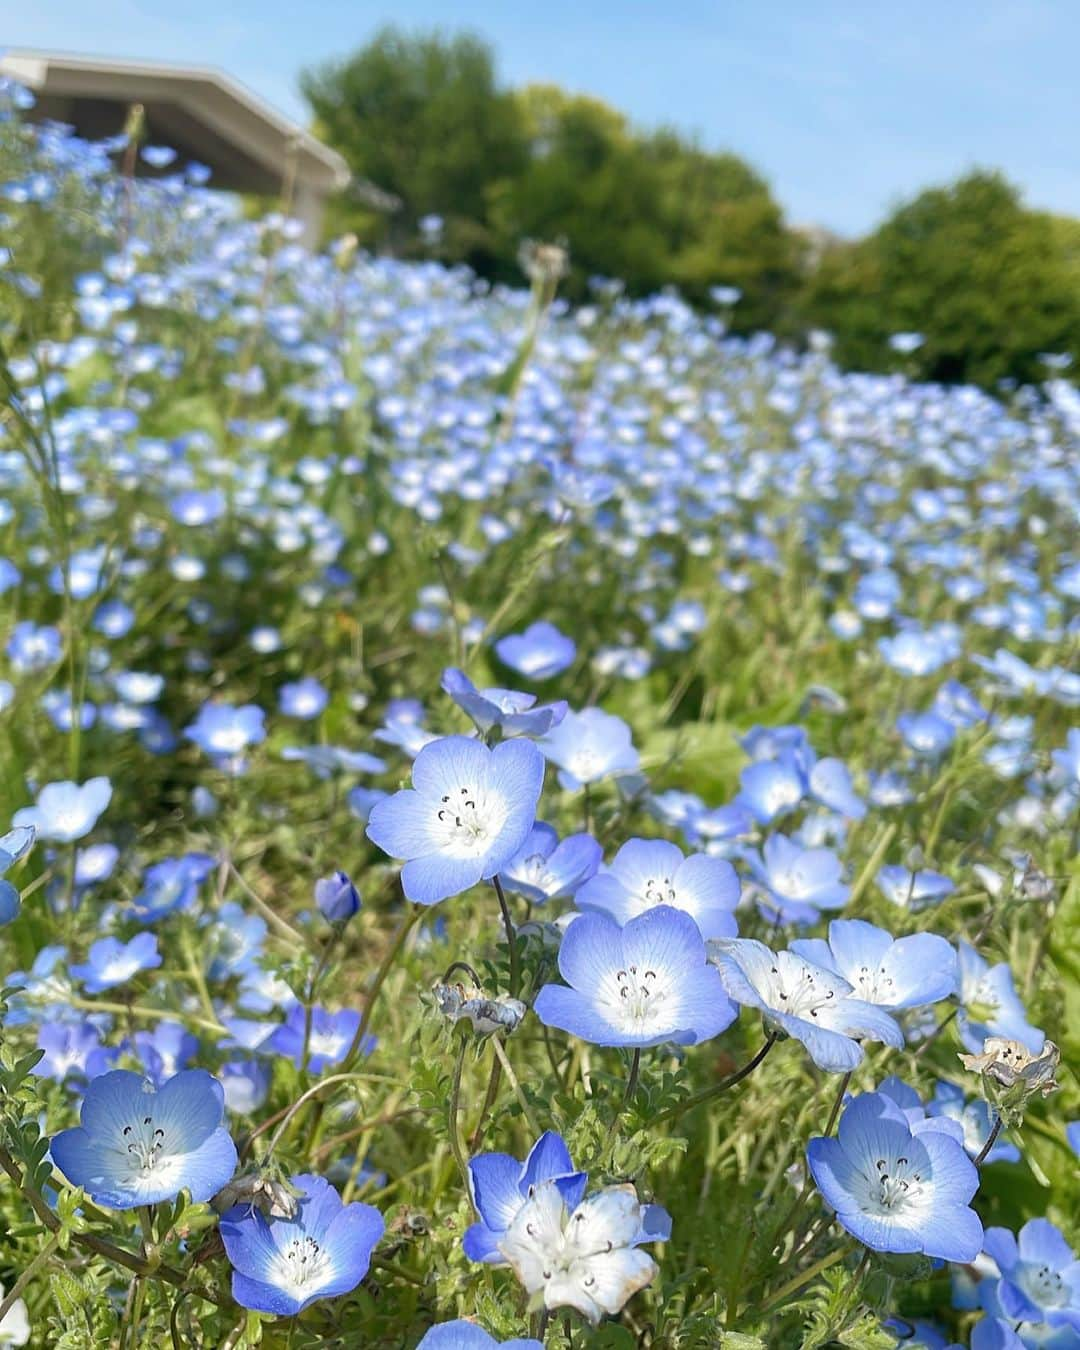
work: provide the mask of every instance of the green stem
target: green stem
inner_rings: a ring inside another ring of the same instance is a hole
[[[406,914],[378,969],[367,998],[361,1019],[351,1045],[342,1062],[341,1067],[343,1071],[350,1069],[360,1054],[378,997],[384,983],[413,926],[417,923],[424,910],[421,906],[414,905]]]
[[[979,1153],[973,1160],[976,1167],[980,1167],[986,1159],[994,1146],[1002,1128],[1003,1120],[1001,1116],[997,1115],[993,1126],[984,1144]]]
[[[59,1247],[59,1236],[54,1233],[21,1273],[14,1284],[0,1303],[0,1325],[5,1317],[35,1274],[46,1262]]]
[[[539,1138],[541,1132],[533,1116],[505,1049],[497,1033],[492,1036],[492,1047],[497,1061],[501,1067],[521,1108],[523,1114],[533,1133],[533,1138]]]
[[[516,998],[520,989],[520,969],[519,956],[517,951],[516,936],[507,901],[499,875],[495,874],[491,879],[498,898],[504,925],[509,953],[510,967],[510,996]]]
[[[814,1280],[827,1269],[846,1257],[854,1248],[854,1244],[846,1244],[822,1257],[805,1271],[789,1280],[762,1305],[760,1312],[767,1312]]]
[[[770,1033],[761,1047],[752,1059],[740,1069],[717,1083],[687,1098],[654,1117],[651,1124],[655,1125],[670,1119],[676,1119],[689,1110],[721,1094],[750,1075],[764,1059],[778,1039],[777,1033]]]
[[[852,888],[847,905],[849,912],[859,899],[863,892],[877,872],[897,831],[897,824],[893,821],[883,832],[855,883]]]
[[[465,1057],[468,1045],[466,1038],[462,1034],[455,1060],[451,1088],[448,1117],[448,1134],[451,1149],[461,1177],[463,1186],[472,1206],[472,1197],[467,1164],[458,1128],[461,1082]]]

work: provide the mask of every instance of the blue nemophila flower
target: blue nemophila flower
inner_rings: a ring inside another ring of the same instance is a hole
[[[538,821],[534,824],[521,848],[500,870],[499,875],[506,890],[522,896],[531,903],[540,904],[550,900],[568,898],[596,873],[602,858],[602,846],[588,833],[573,834],[560,841],[554,827]]]
[[[482,735],[497,727],[506,736],[543,736],[565,717],[569,706],[563,701],[536,707],[536,695],[498,688],[478,689],[462,670],[447,667],[442,676],[442,688],[473,721]]]
[[[34,828],[39,839],[60,843],[70,843],[85,837],[93,828],[108,805],[112,795],[112,787],[108,777],[95,777],[80,785],[70,781],[48,783],[39,793],[34,806],[22,808],[13,815],[13,825]]]
[[[497,1265],[505,1260],[498,1246],[517,1214],[540,1185],[549,1182],[557,1184],[569,1208],[574,1209],[581,1202],[587,1182],[587,1174],[575,1170],[568,1150],[560,1135],[548,1130],[536,1141],[524,1163],[504,1153],[483,1154],[472,1158],[468,1164],[470,1191],[479,1220],[467,1229],[463,1238],[463,1250],[470,1260]]]
[[[521,634],[504,637],[495,643],[495,652],[501,661],[528,679],[539,680],[550,678],[568,668],[576,657],[576,645],[572,639],[564,635],[550,622],[540,621],[531,625]]]
[[[463,1319],[433,1325],[418,1342],[417,1350],[497,1350],[498,1346],[505,1350],[544,1350],[540,1341],[528,1338],[513,1338],[500,1342],[477,1324]]]
[[[574,899],[579,909],[603,911],[621,925],[660,904],[684,911],[693,918],[704,938],[731,937],[738,931],[734,915],[741,891],[736,871],[727,860],[699,853],[686,858],[676,845],[662,840],[631,839],[624,843],[609,866],[584,884]]]
[[[888,932],[862,920],[833,920],[829,926],[827,942],[820,939],[802,939],[791,942],[791,951],[824,968],[835,971],[851,985],[856,997],[891,1011],[918,1007],[948,998],[956,992],[958,981],[957,957],[953,948],[943,937],[928,933],[917,933],[895,940]]]
[[[232,1176],[238,1159],[235,1147],[223,1125],[224,1097],[221,1085],[203,1069],[183,1070],[157,1089],[142,1075],[119,1069],[91,1079],[82,1103],[80,1127],[63,1131],[53,1138],[50,1146],[53,1162],[72,1185],[82,1187],[96,1204],[113,1209],[127,1209],[173,1199],[184,1188],[195,1202],[207,1202]]]
[[[244,1115],[253,1113],[263,1105],[269,1093],[272,1074],[270,1065],[259,1059],[225,1061],[217,1073],[224,1089],[226,1107],[231,1112]]]
[[[573,1307],[595,1326],[604,1315],[616,1315],[632,1295],[651,1282],[659,1269],[654,1259],[640,1248],[644,1243],[668,1240],[671,1220],[658,1206],[642,1206],[632,1185],[611,1186],[585,1199],[571,1210],[556,1182],[542,1184],[516,1215],[498,1246],[528,1294],[541,1296],[544,1308]]]
[[[596,707],[588,707],[579,712],[569,711],[562,721],[540,743],[546,757],[559,767],[559,782],[565,789],[572,790],[616,775],[633,773],[639,766],[639,754],[633,746],[631,728],[621,719]]]
[[[737,1011],[726,995],[717,972],[707,963],[704,942],[694,921],[687,913],[661,904],[630,920],[622,928],[604,913],[586,913],[575,919],[564,934],[559,953],[559,969],[568,986],[545,985],[535,1001],[535,1012],[542,1021],[597,1045],[641,1047],[666,1043],[697,1044],[719,1034],[734,1020]]]
[[[193,490],[182,492],[173,497],[169,504],[170,513],[177,522],[186,526],[196,527],[208,525],[220,518],[228,508],[224,493],[217,489],[207,491]]]
[[[148,1078],[157,1086],[173,1077],[193,1060],[199,1051],[199,1041],[179,1023],[161,1020],[152,1031],[136,1031],[133,1038],[137,1055]]]
[[[101,842],[76,851],[75,882],[77,888],[88,888],[99,884],[110,877],[120,856],[120,852],[117,846],[108,842]]]
[[[879,869],[875,879],[879,889],[886,898],[899,907],[917,911],[942,900],[955,891],[955,884],[951,879],[931,870],[912,871],[900,865],[885,865]]]
[[[94,1079],[105,1072],[118,1058],[118,1050],[103,1046],[101,1033],[97,1027],[88,1022],[75,1023],[58,1021],[43,1023],[38,1032],[37,1047],[45,1053],[32,1070],[35,1076],[63,1081],[73,1072],[87,1079]]]
[[[974,1260],[983,1246],[983,1228],[970,1202],[978,1187],[978,1171],[952,1134],[937,1128],[942,1122],[931,1119],[911,1123],[898,1105],[882,1093],[867,1093],[850,1100],[842,1113],[837,1138],[812,1138],[807,1148],[807,1162],[817,1187],[844,1228],[873,1251],[920,1254],[965,1263]]]
[[[37,833],[33,827],[24,825],[15,827],[0,838],[0,878],[30,851]],[[10,883],[5,880],[0,880],[0,926],[6,925],[18,916],[21,904],[19,891]]]
[[[248,746],[263,742],[265,738],[263,710],[255,705],[234,706],[229,704],[207,703],[200,710],[194,722],[184,729],[184,735],[208,754],[219,760],[236,760]]]
[[[899,1049],[905,1042],[898,1024],[880,1007],[857,996],[854,986],[833,970],[818,965],[792,951],[774,953],[762,943],[751,939],[723,939],[709,943],[709,958],[716,966],[727,994],[738,1003],[761,1010],[767,1027],[801,1041],[818,1067],[831,1072],[848,1072],[863,1060],[863,1051],[856,1038],[880,1041]]]
[[[955,738],[956,732],[953,724],[934,712],[910,713],[904,712],[897,717],[896,726],[904,742],[916,755],[930,759],[939,758],[949,747]]]
[[[71,973],[74,978],[83,982],[86,992],[96,994],[125,983],[141,971],[156,968],[163,963],[157,947],[157,938],[153,933],[142,932],[126,943],[112,937],[99,939],[91,945],[86,963],[71,966]]]
[[[311,1009],[311,1019],[307,1045],[308,1058],[307,1067],[311,1073],[318,1074],[344,1059],[359,1027],[361,1015],[356,1009],[346,1009],[335,1012],[316,1006]],[[290,1008],[284,1021],[268,1039],[267,1048],[291,1059],[298,1068],[303,1064],[306,1020],[305,1008],[299,1003],[294,1003]],[[375,1047],[375,1037],[368,1035],[362,1046],[362,1052],[368,1054]]]
[[[774,834],[765,840],[760,857],[752,851],[746,856],[754,875],[768,895],[762,902],[764,908],[775,913],[782,923],[812,923],[820,917],[819,911],[843,908],[847,901],[850,889],[842,879],[842,863],[831,850],[824,848],[803,848],[784,835]]]
[[[972,1327],[970,1344],[971,1350],[1028,1350],[1029,1346],[1036,1344],[1050,1350],[1054,1342],[1042,1335],[1037,1343],[1032,1341],[1025,1342],[1009,1323],[1002,1318],[988,1314]],[[1068,1346],[1061,1342],[1060,1350],[1071,1350]]]
[[[336,871],[330,876],[317,881],[314,888],[315,902],[321,914],[331,923],[343,923],[355,915],[361,907],[360,897],[352,880],[345,871]]]
[[[984,1250],[996,1263],[1002,1276],[994,1292],[1002,1313],[1012,1322],[1044,1323],[1051,1327],[1069,1327],[1080,1333],[1080,1262],[1057,1227],[1044,1218],[1036,1218],[1025,1224],[1016,1236],[1006,1228],[994,1227],[986,1229]]]
[[[964,1148],[973,1159],[979,1155],[991,1132],[996,1116],[989,1104],[979,1097],[968,1103],[962,1087],[940,1079],[935,1086],[935,1093],[926,1106],[927,1115],[948,1118],[958,1123],[962,1129]],[[1000,1135],[984,1159],[985,1163],[1006,1162],[1015,1163],[1020,1161],[1020,1153],[1016,1146]]]
[[[854,820],[862,820],[866,814],[866,804],[855,791],[849,769],[839,758],[826,758],[817,761],[809,772],[809,791],[818,801],[839,815]]]
[[[21,674],[39,671],[60,660],[63,652],[62,638],[58,629],[50,625],[37,626],[31,621],[23,621],[14,625],[7,643],[6,650],[14,671]]]
[[[187,910],[194,904],[199,888],[214,868],[215,860],[207,854],[190,853],[178,858],[164,859],[146,869],[141,890],[132,902],[133,917],[142,923],[152,923],[172,912]]]
[[[231,1286],[233,1297],[242,1307],[279,1316],[294,1316],[320,1298],[338,1297],[354,1290],[367,1273],[372,1252],[385,1230],[382,1215],[372,1206],[357,1202],[344,1205],[338,1192],[323,1178],[304,1173],[289,1179],[299,1195],[295,1216],[267,1218],[254,1206],[237,1206],[227,1211],[220,1221],[220,1235],[233,1270]]]
[[[319,716],[327,706],[329,699],[327,692],[320,682],[312,677],[306,677],[298,681],[282,685],[278,693],[279,708],[284,715],[303,720],[309,720]]]
[[[960,1037],[966,1048],[973,1054],[979,1054],[987,1037],[998,1037],[1019,1041],[1033,1054],[1039,1054],[1043,1048],[1044,1033],[1028,1023],[1022,1002],[1015,990],[1011,969],[1004,961],[992,967],[963,939],[957,941],[960,1009],[957,1020]]]
[[[382,773],[387,767],[385,761],[378,757],[362,751],[353,751],[342,747],[323,745],[302,746],[286,746],[281,751],[281,757],[284,761],[305,763],[318,779],[326,779],[337,773]]]
[[[740,791],[736,799],[738,803],[749,809],[759,824],[768,824],[796,809],[808,791],[808,780],[802,764],[788,751],[772,759],[759,759],[744,768],[740,774]]]
[[[544,758],[530,740],[506,740],[491,750],[478,740],[463,736],[448,736],[423,747],[413,765],[412,786],[376,803],[371,810],[366,831],[368,837],[391,856],[407,860],[402,870],[402,884],[407,898],[422,904],[434,904],[493,877],[521,848],[533,824],[544,775]]]

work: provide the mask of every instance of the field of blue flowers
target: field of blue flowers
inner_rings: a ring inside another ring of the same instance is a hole
[[[539,1350],[1080,1347],[1080,864],[1080,394],[1061,377],[1009,397],[838,372],[823,337],[804,353],[726,335],[727,293],[703,316],[670,294],[632,303],[604,279],[576,312],[557,301],[558,249],[525,250],[530,287],[489,290],[464,271],[361,256],[348,238],[312,255],[285,214],[246,219],[150,146],[157,182],[125,177],[103,147],[21,125],[8,89],[0,129],[0,986],[0,1344],[57,1347],[365,1347]]]

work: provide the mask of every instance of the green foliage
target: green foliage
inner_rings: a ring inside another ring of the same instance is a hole
[[[471,264],[484,275],[516,281],[518,249],[524,238],[566,241],[572,261],[564,293],[583,300],[592,275],[618,277],[637,296],[677,283],[692,299],[707,303],[710,285],[737,285],[745,294],[734,321],[742,332],[781,324],[798,281],[798,248],[765,181],[736,155],[709,153],[670,129],[639,133],[621,113],[598,100],[544,85],[511,92],[497,85],[491,50],[475,36],[411,35],[387,27],[353,57],[308,72],[301,81],[321,134],[346,156],[355,174],[400,197],[403,206],[388,225],[348,198],[337,204],[334,224],[353,229],[367,242],[389,242],[406,254],[424,251],[415,231],[419,218],[432,213],[445,218],[438,256]]]
[[[1045,377],[1040,352],[1080,352],[1080,298],[1076,234],[1043,213],[1024,208],[1017,191],[997,173],[975,172],[946,187],[929,189],[902,206],[863,242],[828,248],[807,288],[805,318],[837,335],[837,356],[844,365],[870,369],[906,368],[928,379],[992,385],[1005,378],[1028,382]],[[891,352],[887,342],[891,334],[912,331],[924,334],[926,343],[909,358]]]
[[[300,84],[314,111],[319,132],[345,155],[355,175],[400,198],[402,206],[392,228],[404,238],[414,238],[417,220],[430,212],[445,217],[447,255],[484,270],[494,260],[487,228],[486,197],[492,185],[522,170],[525,152],[516,100],[496,85],[493,57],[487,45],[474,36],[409,35],[389,26],[352,57],[305,73]],[[374,218],[342,212],[365,242],[379,242],[380,225]]]

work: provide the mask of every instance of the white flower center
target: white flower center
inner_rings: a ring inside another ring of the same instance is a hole
[[[805,1020],[808,1016],[816,1019],[819,1010],[836,1000],[837,990],[832,985],[826,972],[816,971],[807,964],[783,961],[783,970],[777,965],[772,966],[763,992],[767,1005],[776,1011]]]
[[[299,1291],[311,1286],[324,1284],[331,1273],[331,1262],[328,1255],[313,1237],[306,1235],[296,1238],[280,1252],[276,1263],[277,1269],[276,1273],[281,1282],[293,1291]]]
[[[484,855],[504,824],[508,812],[502,798],[490,798],[481,790],[468,786],[461,786],[441,796],[437,804],[435,830],[441,849],[455,857],[479,857]]]
[[[1033,1262],[1022,1261],[1017,1268],[1013,1278],[1037,1305],[1044,1308],[1053,1308],[1065,1306],[1069,1301],[1069,1291],[1060,1274],[1045,1264],[1037,1265]]]
[[[643,907],[648,908],[658,905],[676,905],[676,891],[672,878],[667,876],[657,878],[647,878],[644,890],[639,898],[643,901]]]
[[[164,1130],[154,1126],[152,1115],[147,1115],[139,1121],[126,1125],[121,1132],[124,1150],[136,1164],[140,1172],[145,1175],[153,1170],[159,1162],[165,1146],[165,1137]]]
[[[862,1174],[863,1194],[858,1197],[864,1212],[879,1216],[898,1217],[901,1213],[922,1206],[928,1188],[921,1171],[915,1169],[921,1165],[902,1156],[879,1158],[874,1161],[874,1172]]]
[[[851,981],[854,985],[856,996],[870,1003],[890,1002],[894,995],[894,981],[886,972],[884,965],[875,970],[863,965]]]
[[[631,965],[604,976],[600,984],[598,1001],[607,1011],[613,1022],[626,1028],[637,1030],[659,1017],[661,1007],[670,992],[665,977],[666,973]]]

